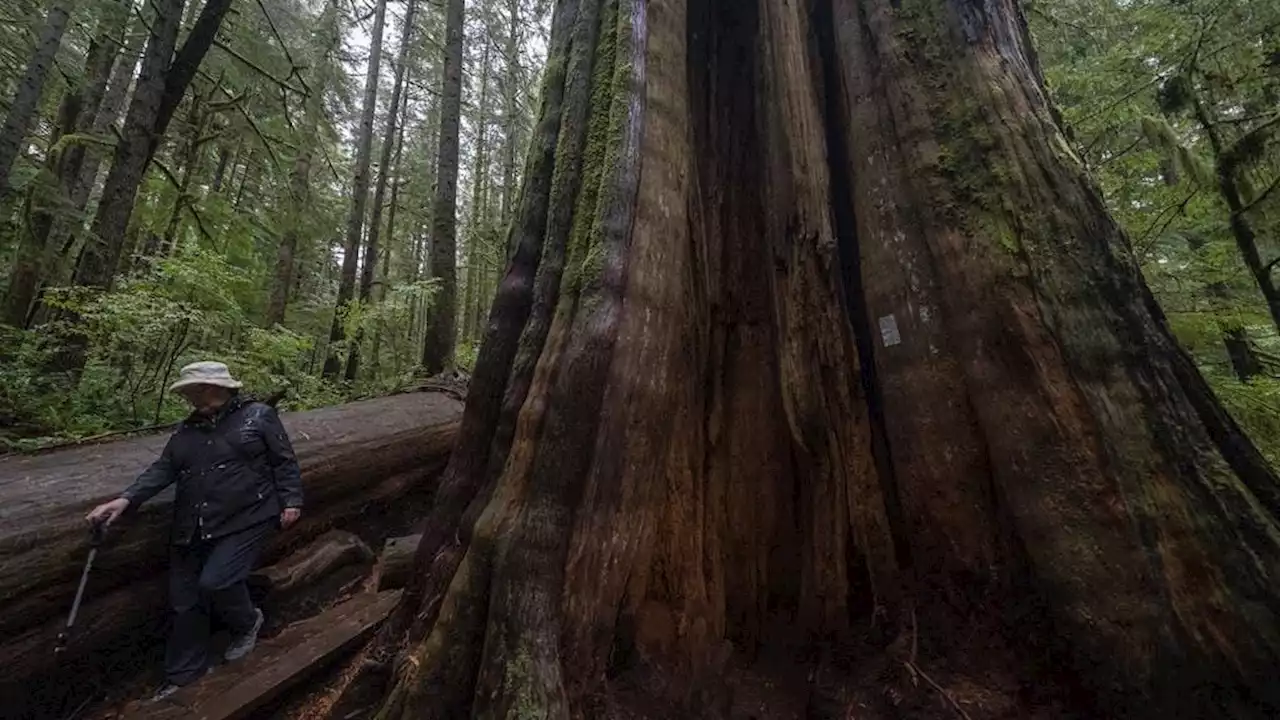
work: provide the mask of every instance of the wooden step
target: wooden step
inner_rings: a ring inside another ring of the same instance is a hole
[[[159,704],[142,704],[124,716],[130,720],[241,720],[278,697],[290,686],[302,680],[329,660],[367,638],[393,610],[400,597],[401,591],[361,594],[316,616],[290,626],[275,637],[261,641],[251,655],[241,661],[219,667],[200,681],[184,688]]]

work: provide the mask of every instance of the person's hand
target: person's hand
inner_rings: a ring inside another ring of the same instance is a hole
[[[130,501],[125,498],[119,498],[100,505],[94,508],[86,517],[86,521],[94,525],[100,524],[104,526],[108,526],[118,518],[130,506]]]
[[[287,529],[298,521],[301,515],[301,509],[297,508],[287,508],[280,514],[280,524],[282,529]]]

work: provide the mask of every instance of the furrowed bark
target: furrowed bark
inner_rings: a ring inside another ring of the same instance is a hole
[[[601,413],[611,373],[626,283],[627,263],[639,169],[639,131],[643,111],[645,4],[614,0],[605,4],[602,16],[588,147],[588,184],[595,184],[594,193],[584,190],[578,212],[590,219],[589,236],[577,239],[565,288],[572,296],[562,298],[557,314],[571,313],[569,337],[556,364],[554,381],[546,391],[545,419],[529,467],[519,515],[497,535],[488,623],[477,683],[474,713],[484,717],[540,716],[565,718],[571,710],[561,663],[563,588],[572,524],[594,456],[581,447],[581,437],[595,437],[594,449],[608,451],[609,438],[602,435]]]
[[[1221,410],[1172,338],[1134,263],[1124,239],[1054,122],[1019,10],[1013,3],[998,3],[982,11],[960,2],[857,3],[833,2],[843,75],[868,118],[846,130],[856,183],[865,179],[853,196],[871,316],[896,315],[900,340],[877,355],[891,442],[928,448],[922,459],[947,457],[953,495],[940,497],[932,474],[894,455],[897,481],[907,514],[923,520],[910,534],[917,573],[926,567],[958,587],[988,573],[1028,581],[1034,592],[1016,594],[1005,603],[1046,607],[1054,624],[1051,645],[1071,660],[1104,705],[1139,717],[1186,710],[1248,718],[1280,700],[1255,675],[1280,650],[1275,597],[1258,585],[1280,558],[1274,507],[1275,478]],[[940,415],[952,426],[941,440],[929,441],[929,426],[903,420]],[[901,178],[884,187],[885,168],[901,168]],[[879,191],[895,199],[893,206],[875,204]],[[869,273],[873,264],[900,272]],[[920,378],[911,368],[939,373]]]
[[[648,690],[673,696],[682,717],[719,712],[705,703],[731,651],[813,651],[862,641],[898,665],[897,646],[965,659],[966,627],[988,628],[1051,663],[1082,716],[1271,718],[1280,710],[1280,695],[1267,676],[1280,658],[1278,481],[1176,344],[1118,229],[1054,120],[1018,5],[1012,0],[819,0],[798,4],[718,0],[581,0],[557,6],[546,98],[526,182],[520,234],[532,203],[550,202],[543,225],[519,244],[482,347],[457,451],[427,522],[404,603],[379,640],[380,680],[350,687],[383,717],[599,717],[594,698],[622,676],[665,679]],[[885,648],[858,628],[884,624]],[[537,278],[517,297],[509,283]]]

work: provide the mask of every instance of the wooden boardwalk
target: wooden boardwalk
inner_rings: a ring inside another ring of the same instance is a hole
[[[237,663],[221,666],[200,681],[183,689],[159,704],[141,703],[123,715],[128,720],[241,720],[278,697],[283,692],[344,650],[349,649],[368,637],[393,610],[400,596],[400,591],[361,594],[316,616],[290,626],[274,638],[262,641],[250,656]]]

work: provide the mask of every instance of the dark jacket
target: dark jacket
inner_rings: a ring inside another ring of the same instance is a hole
[[[278,517],[283,508],[301,508],[303,500],[299,467],[287,435],[274,409],[266,404],[234,397],[213,419],[191,415],[171,437],[160,457],[121,496],[129,500],[132,511],[171,484],[176,483],[172,539],[175,544],[188,544],[194,539],[209,541]]]

